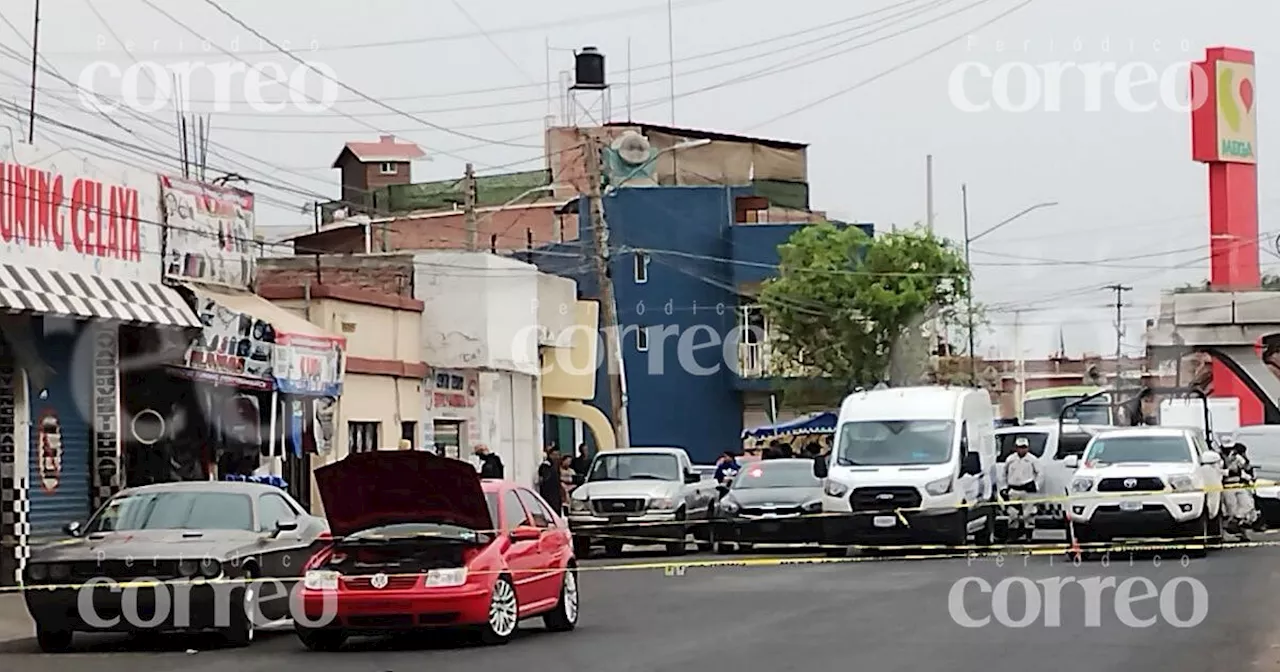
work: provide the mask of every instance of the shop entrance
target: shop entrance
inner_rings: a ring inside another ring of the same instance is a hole
[[[434,420],[433,425],[435,448],[439,455],[460,459],[462,455],[462,437],[464,433],[464,422],[453,420]]]

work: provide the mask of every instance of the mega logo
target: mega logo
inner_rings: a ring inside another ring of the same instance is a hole
[[[1250,128],[1254,105],[1254,86],[1252,80],[1246,76],[1236,77],[1236,71],[1229,67],[1220,67],[1216,84],[1219,113],[1222,120],[1234,134],[1252,135]],[[1220,138],[1220,152],[1222,156],[1246,159],[1254,158],[1254,147],[1250,140],[1238,138]]]

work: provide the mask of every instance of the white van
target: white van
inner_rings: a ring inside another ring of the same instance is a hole
[[[823,510],[826,515],[823,519],[824,544],[836,546],[921,543],[963,546],[972,532],[978,545],[990,545],[995,521],[994,472],[997,454],[992,409],[987,391],[973,388],[947,387],[909,387],[862,391],[850,395],[842,402],[832,452],[814,462],[814,476],[824,479]],[[847,549],[831,549],[830,555],[843,555]]]

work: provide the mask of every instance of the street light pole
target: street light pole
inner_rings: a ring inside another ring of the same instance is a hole
[[[991,227],[975,235],[970,235],[967,194],[967,185],[962,183],[963,234],[964,238],[964,252],[968,290],[966,298],[968,350],[970,366],[971,383],[976,385],[977,374],[974,314],[972,298],[974,274],[971,259],[971,244],[976,241],[1037,210],[1057,206],[1058,201],[1047,201],[1032,205],[1008,217]]]
[[[975,353],[975,334],[973,300],[973,283],[974,275],[971,260],[971,244],[972,240],[970,233],[967,194],[967,184],[962,184],[962,211],[964,246],[964,255],[966,267],[966,303],[968,354],[971,385],[976,385],[976,377],[977,369]]]

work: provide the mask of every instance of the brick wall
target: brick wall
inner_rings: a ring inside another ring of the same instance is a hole
[[[578,214],[556,215],[556,205],[542,205],[537,207],[509,207],[498,210],[480,211],[477,217],[477,249],[488,251],[496,235],[496,250],[504,251],[523,250],[528,246],[528,238],[531,233],[534,247],[579,239]],[[389,222],[374,223],[370,241],[372,252],[390,252],[420,249],[464,249],[466,244],[465,216],[462,212],[451,212],[423,217],[402,217]],[[364,252],[363,227],[353,226],[294,238],[295,253],[300,255],[358,253]]]
[[[257,285],[260,292],[269,287],[295,287],[319,284],[354,288],[413,298],[414,265],[412,257],[401,255],[362,257],[332,256],[321,255],[320,267],[317,271],[315,257],[269,258],[259,259]]]

